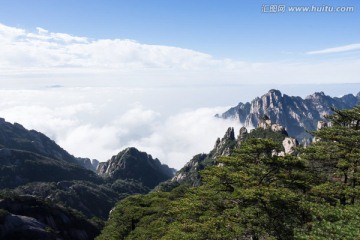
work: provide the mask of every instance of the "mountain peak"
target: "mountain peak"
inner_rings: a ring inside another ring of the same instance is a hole
[[[223,138],[223,140],[235,140],[234,128],[233,127],[229,127],[226,132]]]
[[[161,182],[173,177],[173,170],[166,165],[162,164],[157,158],[153,159],[152,156],[133,147],[128,147],[112,157],[106,162],[100,163],[97,169],[97,173],[101,176],[107,177],[114,180],[119,179],[133,179],[141,182],[145,186],[150,188],[154,187]]]
[[[279,90],[275,89],[270,89],[267,94],[279,96],[280,96],[281,98],[282,94]]]
[[[348,109],[360,104],[360,94],[359,92],[355,98],[352,94],[339,98],[335,97],[333,98],[327,95],[322,91],[313,93],[304,99],[300,97],[290,96],[281,93],[279,90],[272,89],[260,97],[256,97],[249,103],[244,104],[240,103],[236,106],[221,114],[220,117],[227,119],[233,119],[239,122],[246,127],[254,128],[261,122],[263,116],[266,115],[270,118],[272,124],[278,124],[282,126],[290,136],[296,137],[299,142],[309,142],[312,138],[308,131],[316,130],[317,122],[325,119],[325,116],[332,113],[332,108],[340,109]]]
[[[312,94],[307,96],[305,99],[318,99],[322,97],[325,97],[326,96],[324,92],[322,91],[318,92],[316,92]]]

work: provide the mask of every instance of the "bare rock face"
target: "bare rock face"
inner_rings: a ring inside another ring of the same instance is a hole
[[[271,120],[269,119],[267,120],[261,121],[259,122],[257,127],[260,128],[264,129],[268,129],[271,128]]]
[[[245,127],[241,127],[239,131],[239,134],[237,140],[237,145],[239,148],[241,144],[245,139],[248,133],[247,129]]]
[[[77,158],[78,161],[80,165],[87,169],[92,171],[95,172],[96,172],[96,170],[99,164],[99,161],[95,159],[90,160],[89,158]]]
[[[272,124],[271,126],[271,130],[275,132],[284,132],[285,130],[286,129],[282,126],[278,124]]]
[[[229,156],[230,152],[230,146],[235,140],[234,128],[230,127],[231,128],[228,128],[224,136],[221,140],[218,138],[215,144],[214,153],[213,152],[214,157],[219,156]]]
[[[300,97],[286,95],[277,90],[272,89],[267,93],[260,97],[255,98],[251,102],[241,103],[225,112],[216,116],[227,119],[233,119],[239,122],[246,127],[252,128],[257,127],[265,128],[269,127],[269,123],[265,122],[261,122],[264,115],[268,116],[272,123],[278,124],[284,127],[290,136],[295,137],[299,142],[304,143],[311,142],[312,136],[306,131],[312,131],[316,130],[318,121],[323,121],[325,120],[324,116],[332,113],[331,107],[338,109],[349,109],[360,104],[360,92],[355,96],[351,94],[346,95],[340,98],[327,96],[322,92],[318,92],[308,96],[304,99]]]
[[[319,130],[323,128],[328,126],[327,122],[323,121],[318,121],[317,126],[317,130]]]
[[[294,148],[298,145],[298,143],[296,139],[291,137],[287,137],[283,140],[282,144],[284,148],[285,152],[285,155],[290,154],[292,154],[294,152]]]

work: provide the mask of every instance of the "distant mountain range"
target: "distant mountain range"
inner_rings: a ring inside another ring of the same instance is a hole
[[[277,90],[270,90],[269,92],[260,97],[258,97],[249,102],[244,103],[240,102],[237,106],[233,107],[221,114],[215,116],[226,119],[233,119],[239,122],[244,126],[248,128],[252,128],[256,127],[259,121],[264,115],[268,116],[273,123],[277,123],[284,126],[289,135],[295,137],[300,143],[309,143],[313,137],[306,131],[312,131],[316,130],[317,122],[321,120],[325,120],[325,116],[332,113],[331,108],[340,109],[348,109],[360,104],[360,92],[355,96],[352,94],[348,94],[341,97],[332,97],[328,96],[323,92],[317,92],[308,96],[304,100],[300,97],[286,95]]]

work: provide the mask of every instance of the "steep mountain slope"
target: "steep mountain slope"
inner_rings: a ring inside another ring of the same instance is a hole
[[[108,181],[112,181],[118,179],[131,179],[139,181],[146,187],[151,189],[157,185],[161,182],[167,180],[172,177],[174,173],[174,169],[169,168],[167,165],[162,165],[158,159],[153,159],[152,156],[147,154],[148,153],[138,151],[136,148],[127,148],[116,155],[106,162],[100,163],[97,169],[97,173],[101,176],[106,177]]]
[[[31,182],[50,182],[68,180],[85,180],[93,182],[101,183],[102,179],[93,172],[85,169],[79,165],[62,160],[48,158],[48,157],[40,155],[36,153],[20,150],[2,148],[0,151],[0,188],[13,188]]]
[[[227,119],[234,119],[238,121],[246,127],[252,127],[256,126],[261,118],[265,115],[267,115],[273,123],[277,123],[285,127],[290,136],[295,136],[301,143],[309,142],[312,137],[305,131],[311,131],[316,130],[317,121],[324,120],[324,116],[332,113],[331,108],[342,109],[348,109],[360,104],[360,92],[355,96],[351,94],[346,95],[340,98],[327,96],[322,91],[308,96],[304,100],[300,97],[289,96],[277,90],[270,90],[269,92],[260,97],[256,98],[249,103],[241,103],[218,116],[219,117]]]
[[[125,150],[119,154],[119,166],[110,164],[108,171],[101,176],[97,175],[94,171],[98,164],[98,160],[91,160],[87,158],[76,158],[68,153],[54,142],[43,134],[32,130],[28,130],[16,123],[12,124],[0,118],[0,194],[5,189],[11,189],[6,191],[17,195],[27,195],[36,196],[80,211],[89,218],[96,217],[106,220],[109,213],[117,201],[131,194],[146,193],[157,184],[172,177],[174,171],[161,163],[157,159],[153,160],[150,156],[133,148]],[[102,162],[102,166],[107,164]],[[114,157],[114,161],[118,158]]]
[[[52,140],[43,134],[34,130],[27,130],[21,125],[17,123],[12,124],[6,121],[2,118],[0,118],[0,148],[19,149],[26,151],[35,153],[54,159],[63,160],[72,163],[78,163],[74,156],[71,155],[59,146]]]
[[[59,160],[63,160],[67,162],[79,165],[87,169],[91,170],[95,172],[99,162],[95,159],[91,160],[87,158],[76,158],[58,145],[52,140],[45,135],[41,133],[34,130],[27,130],[21,125],[17,123],[12,124],[8,122],[6,122],[4,118],[0,118],[0,148],[17,149],[34,153],[53,159]]]
[[[261,119],[258,124],[258,128],[251,130],[249,134],[245,127],[241,128],[237,137],[235,137],[234,129],[229,127],[222,139],[218,138],[212,150],[207,154],[202,153],[194,156],[183,168],[179,170],[173,178],[158,185],[155,189],[155,191],[170,191],[180,185],[199,186],[201,183],[200,171],[204,169],[208,166],[212,166],[217,164],[217,158],[221,156],[230,156],[235,148],[241,148],[241,143],[247,139],[252,138],[270,138],[282,144],[282,151],[278,153],[274,151],[274,154],[280,155],[291,154],[294,146],[298,144],[294,138],[288,137],[288,135],[284,128],[278,124],[272,124],[269,119]]]

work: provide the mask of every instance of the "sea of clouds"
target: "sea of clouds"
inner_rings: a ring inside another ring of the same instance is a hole
[[[62,147],[76,156],[83,157],[95,158],[101,161],[105,161],[126,147],[132,146],[148,153],[174,168],[179,169],[196,154],[210,151],[217,138],[223,136],[227,128],[231,126],[239,128],[239,124],[232,121],[215,118],[214,114],[226,111],[225,107],[185,109],[175,113],[165,115],[159,111],[144,106],[134,99],[140,90],[135,90],[119,88],[66,88],[62,87],[38,90],[0,90],[0,116],[11,122],[17,122],[29,129],[33,129],[42,132],[58,143]]]

